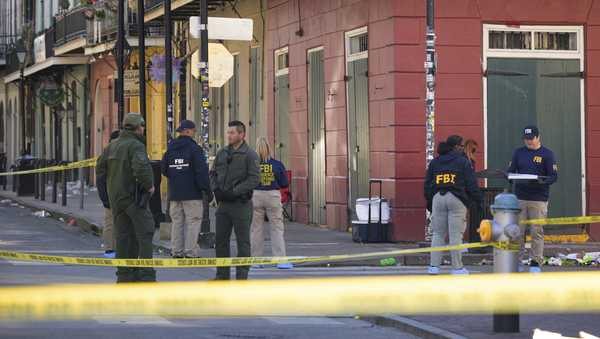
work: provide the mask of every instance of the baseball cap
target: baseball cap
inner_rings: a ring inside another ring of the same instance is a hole
[[[182,120],[180,123],[179,127],[175,130],[178,132],[182,132],[183,130],[190,129],[195,129],[196,127],[194,123],[190,120]]]
[[[138,113],[128,113],[125,117],[123,123],[123,127],[126,129],[132,129],[132,130],[137,128],[140,126],[145,126],[145,122],[142,116]]]
[[[526,139],[530,140],[534,138],[539,136],[539,130],[536,126],[532,125],[528,125],[530,126],[526,126],[523,130],[523,138]]]

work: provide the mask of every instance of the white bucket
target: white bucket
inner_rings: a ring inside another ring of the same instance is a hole
[[[389,204],[386,199],[381,199],[377,197],[373,197],[370,199],[371,211],[371,222],[379,222],[379,205],[381,201],[382,222],[388,222],[390,218],[390,213]],[[356,200],[356,213],[359,221],[369,221],[369,198],[360,198]]]

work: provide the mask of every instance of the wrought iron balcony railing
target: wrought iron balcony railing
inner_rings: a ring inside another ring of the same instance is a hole
[[[63,15],[56,17],[54,27],[54,42],[55,46],[60,46],[76,38],[84,36],[87,32],[87,21],[83,7],[79,7]]]
[[[116,13],[108,11],[105,11],[106,15],[101,18],[95,18],[91,20],[88,20],[88,44],[92,45],[114,40],[116,39],[118,24]],[[127,15],[125,31],[126,36],[138,36],[137,21],[137,13],[129,8]],[[164,37],[164,30],[161,23],[155,22],[145,24],[145,36],[148,38]]]

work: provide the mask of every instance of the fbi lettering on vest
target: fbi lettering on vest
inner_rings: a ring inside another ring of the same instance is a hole
[[[435,181],[436,185],[445,184],[455,184],[456,182],[456,174],[447,173],[443,173],[435,176]]]

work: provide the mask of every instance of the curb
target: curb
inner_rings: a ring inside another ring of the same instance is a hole
[[[467,339],[467,337],[420,322],[406,317],[391,315],[384,316],[377,316],[359,317],[363,320],[378,326],[394,328],[399,330],[422,338],[431,339]]]
[[[72,218],[76,220],[76,227],[79,227],[82,231],[90,233],[97,236],[101,236],[102,232],[102,228],[84,217],[71,213],[67,213],[54,209],[42,207],[28,202],[16,197],[7,196],[1,193],[0,194],[0,199],[9,199],[32,210],[38,210],[43,209],[49,212],[50,214],[49,218],[59,221],[61,217],[65,221]],[[171,249],[159,244],[153,243],[154,251],[161,253],[171,254]]]
[[[58,210],[37,206],[23,200],[18,197],[11,197],[0,193],[0,199],[8,199],[16,202],[30,209],[34,210],[38,210],[42,209],[47,210],[50,214],[50,218],[57,220],[61,218],[65,221],[69,219],[75,219],[77,223],[77,227],[81,228],[84,231],[98,236],[101,235],[102,228],[85,218],[75,214],[71,213],[66,213]]]

